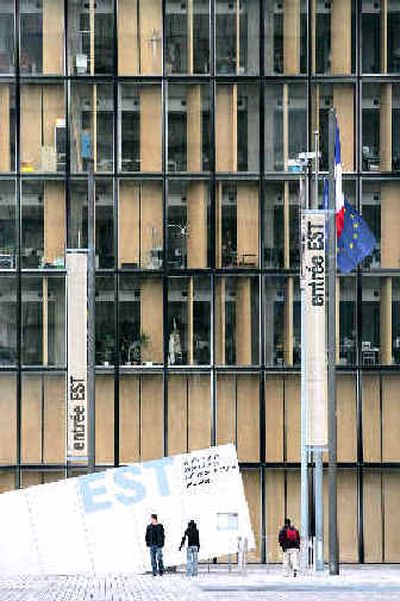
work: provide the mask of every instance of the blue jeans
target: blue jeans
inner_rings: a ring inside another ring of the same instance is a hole
[[[187,557],[186,572],[186,576],[198,576],[198,546],[189,546],[187,549]]]
[[[153,575],[157,575],[157,562],[158,564],[158,571],[161,576],[164,572],[163,558],[162,547],[151,545],[150,548],[150,554],[152,570]]]

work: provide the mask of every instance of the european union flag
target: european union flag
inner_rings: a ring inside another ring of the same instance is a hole
[[[363,218],[356,209],[351,206],[349,202],[344,200],[344,224],[342,232],[337,241],[337,263],[338,269],[342,272],[349,272],[357,266],[361,261],[373,251],[376,241],[374,236]]]

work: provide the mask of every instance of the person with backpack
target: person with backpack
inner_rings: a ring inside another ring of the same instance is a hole
[[[162,550],[164,546],[165,538],[164,528],[162,524],[158,522],[157,514],[151,514],[151,523],[147,526],[145,538],[146,544],[149,549],[153,576],[157,576],[157,566],[159,575],[162,576],[164,573],[163,554]]]
[[[181,551],[187,538],[187,555],[186,572],[186,576],[193,576],[193,577],[198,575],[198,552],[200,547],[199,536],[199,532],[195,523],[194,520],[190,520],[186,529],[183,536],[181,543],[179,547],[179,551]]]
[[[283,553],[283,566],[285,571],[285,575],[288,576],[292,571],[295,578],[298,574],[299,568],[300,537],[299,532],[291,523],[291,519],[286,518],[282,529],[280,530],[278,540]]]

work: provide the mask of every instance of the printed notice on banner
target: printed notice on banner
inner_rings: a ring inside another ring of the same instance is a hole
[[[67,460],[75,462],[87,461],[88,452],[87,417],[87,253],[79,251],[68,251],[66,260],[67,268],[67,284],[68,332],[67,336],[68,344],[67,399]]]
[[[325,251],[326,241],[325,212],[318,210],[304,212],[302,216],[302,284],[304,293],[305,311],[305,349],[306,391],[307,415],[307,444],[311,446],[325,447],[328,443],[327,412],[327,364],[326,341],[326,255]]]

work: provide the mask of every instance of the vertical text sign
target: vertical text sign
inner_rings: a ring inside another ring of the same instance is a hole
[[[79,252],[69,251],[66,258],[67,268],[67,292],[68,330],[67,341],[68,347],[67,396],[67,459],[71,461],[86,461],[88,453],[87,418],[87,256],[86,252]]]
[[[316,446],[326,446],[328,442],[327,421],[327,363],[326,340],[326,262],[325,247],[326,243],[325,214],[322,210],[304,211],[302,218],[302,284],[304,288],[305,316],[305,348],[301,352],[305,352],[307,419],[307,445]]]

